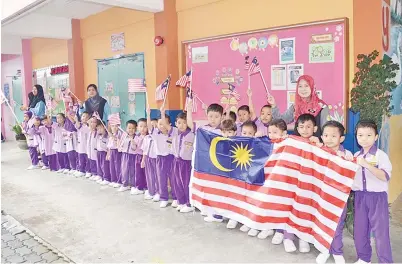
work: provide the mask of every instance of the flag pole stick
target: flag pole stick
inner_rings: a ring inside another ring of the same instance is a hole
[[[171,74],[169,74],[168,86],[167,86],[164,98],[164,100],[162,105],[164,108],[166,100],[168,91],[170,84],[171,78]]]
[[[100,117],[98,112],[96,112],[97,114],[96,118],[99,120],[100,120],[101,124],[103,125],[107,132],[107,127],[106,126]]]
[[[270,94],[267,87],[266,83],[261,70],[259,72],[263,82],[267,95],[269,96]]]

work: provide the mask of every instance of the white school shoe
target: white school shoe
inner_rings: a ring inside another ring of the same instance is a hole
[[[160,200],[160,194],[156,194],[154,195],[152,200],[155,202],[159,202]]]
[[[136,189],[138,188],[132,188],[131,190],[131,194],[134,195],[139,195],[144,193],[144,191],[142,190]]]
[[[43,170],[45,170],[50,169],[46,166],[44,166],[40,169]]]
[[[179,204],[178,205],[175,209],[175,211],[176,209],[179,213],[181,209],[187,205]]]
[[[89,178],[92,177],[92,174],[88,172],[85,173],[85,178]]]
[[[113,187],[116,188],[120,188],[121,186],[121,184],[117,183],[115,183]]]
[[[152,197],[147,189],[144,194],[144,200],[152,200],[153,199],[153,195]]]
[[[201,216],[206,216],[209,214],[205,211],[200,211]]]
[[[162,208],[166,208],[168,206],[169,202],[167,201],[162,201],[161,200],[160,205],[159,207]]]
[[[259,233],[257,237],[260,239],[265,239],[269,236],[270,236],[274,234],[274,230],[270,229],[268,230],[263,230]]]
[[[183,206],[180,210],[180,213],[187,213],[192,212],[196,209],[193,208],[195,207],[184,205]]]
[[[344,255],[332,255],[336,264],[345,264],[346,262],[344,257],[342,256]]]
[[[110,187],[114,187],[115,183],[114,182],[110,182],[109,185]]]
[[[26,169],[29,170],[39,169],[39,166],[37,165],[31,165]]]
[[[68,169],[64,169],[63,173],[66,174],[67,174],[71,171]]]
[[[101,178],[95,181],[95,182],[99,184],[101,184],[103,181],[103,179]]]
[[[219,223],[223,222],[223,219],[216,218],[212,215],[207,215],[209,216],[204,217],[204,221],[209,222],[217,222]]]
[[[271,243],[275,245],[278,245],[282,243],[284,239],[284,234],[279,232],[276,232],[272,239]]]
[[[226,226],[227,229],[235,229],[237,226],[238,222],[232,219],[229,219],[229,220]]]
[[[353,264],[371,264],[371,262],[366,262],[360,259],[359,259]]]
[[[92,180],[96,182],[103,179],[99,176],[94,176],[96,177]]]
[[[131,187],[131,189],[130,194],[133,195],[136,193],[136,188],[135,187]]]
[[[121,186],[118,190],[118,192],[124,192],[129,190],[131,188],[127,186],[125,186],[127,187]]]
[[[105,180],[104,180],[99,184],[104,185],[108,185],[111,183],[109,181]]]
[[[310,247],[309,243],[303,240],[299,239],[299,252],[303,253],[307,253],[310,252]]]
[[[247,232],[251,229],[245,225],[243,225],[240,229],[240,231],[245,232]]]
[[[60,169],[56,172],[59,173],[63,173],[64,171],[64,169]]]
[[[95,175],[91,175],[93,176],[89,177],[89,180],[93,180],[98,176]]]
[[[288,239],[284,239],[283,241],[285,252],[289,253],[294,252],[297,250],[297,249],[293,241],[293,240]]]
[[[85,173],[78,171],[77,171],[74,176],[77,177],[84,177],[85,175]]]
[[[316,258],[316,263],[319,264],[325,264],[329,258],[330,256],[330,254],[328,253],[320,253]]]
[[[259,230],[254,229],[250,229],[248,232],[248,236],[254,237],[258,235],[259,231]]]
[[[171,207],[176,208],[178,207],[178,203],[177,200],[173,200],[171,206]]]

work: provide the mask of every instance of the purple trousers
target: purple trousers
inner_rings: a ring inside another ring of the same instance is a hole
[[[86,171],[86,167],[88,162],[88,158],[86,153],[78,153],[78,165],[77,170],[83,173],[87,172]]]
[[[159,183],[157,178],[156,165],[156,158],[150,158],[147,156],[145,156],[145,172],[148,190],[151,196],[153,196],[158,193],[159,193]]]
[[[159,183],[160,200],[165,201],[169,200],[168,185],[168,180],[169,180],[171,188],[172,196],[172,200],[176,200],[174,179],[172,171],[174,156],[172,155],[168,155],[166,156],[157,156],[156,165],[157,175]]]
[[[43,162],[45,166],[49,167],[50,171],[57,171],[58,169],[57,155],[56,154],[50,155],[49,156],[44,154],[42,154],[42,162]]]
[[[106,160],[107,151],[97,151],[97,175],[101,177],[102,179],[110,182],[111,177],[110,176],[110,164],[108,160]]]
[[[110,166],[111,182],[117,183],[121,183],[121,152],[120,152],[116,149],[111,149],[110,152]]]
[[[135,164],[136,154],[122,153],[121,163],[122,183],[124,187],[131,185],[132,187],[135,186]]]
[[[44,155],[46,154],[44,153],[41,154],[42,158],[42,161],[44,165],[44,166],[49,167],[49,161],[48,156]]]
[[[70,166],[70,167],[72,170],[76,170],[77,168],[77,153],[74,149],[73,151],[70,151],[67,153]]]
[[[277,229],[276,232],[278,232],[284,234],[284,239],[288,239],[293,240],[295,239],[295,235],[291,233],[288,233],[288,232],[281,229]]]
[[[341,216],[338,223],[333,240],[331,244],[330,250],[330,254],[337,255],[343,255],[343,231],[345,223],[347,210],[347,203],[344,208]]]
[[[143,168],[141,168],[141,163],[143,156],[142,154],[137,154],[135,158],[135,187],[139,190],[145,190],[147,189],[147,185],[145,173],[145,169]]]
[[[94,176],[98,175],[97,174],[97,161],[95,160],[88,159],[87,164],[87,172],[91,173]]]
[[[59,167],[59,169],[67,169],[69,170],[70,168],[69,161],[67,153],[57,152],[57,156]]]
[[[191,160],[184,160],[180,158],[175,157],[174,162],[174,169],[175,186],[175,190],[177,198],[179,204],[184,205],[190,205],[189,192],[189,187],[191,172]]]
[[[366,262],[371,262],[372,250],[370,242],[370,238],[371,230],[374,234],[377,255],[379,263],[393,263],[393,262],[389,231],[389,216],[388,197],[386,192],[379,192],[355,191],[354,210],[354,241],[358,258]]]
[[[39,162],[38,155],[37,147],[29,147],[29,154],[31,159],[32,165],[38,165]]]

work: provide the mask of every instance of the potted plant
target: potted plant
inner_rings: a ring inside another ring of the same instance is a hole
[[[12,126],[12,130],[14,131],[17,144],[20,149],[27,150],[28,148],[25,135],[22,130],[21,126],[18,124],[14,124],[16,125]]]

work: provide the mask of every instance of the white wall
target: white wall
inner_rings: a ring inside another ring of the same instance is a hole
[[[5,61],[1,63],[1,88],[3,91],[4,84],[7,83],[10,85],[10,96],[12,99],[12,79],[5,76],[12,76],[16,74],[18,70],[22,70],[22,56],[9,60]],[[15,120],[10,110],[5,103],[1,105],[1,115],[3,119],[4,125],[4,130],[2,129],[3,134],[7,140],[15,140],[14,132],[11,130],[10,125],[15,125]]]

